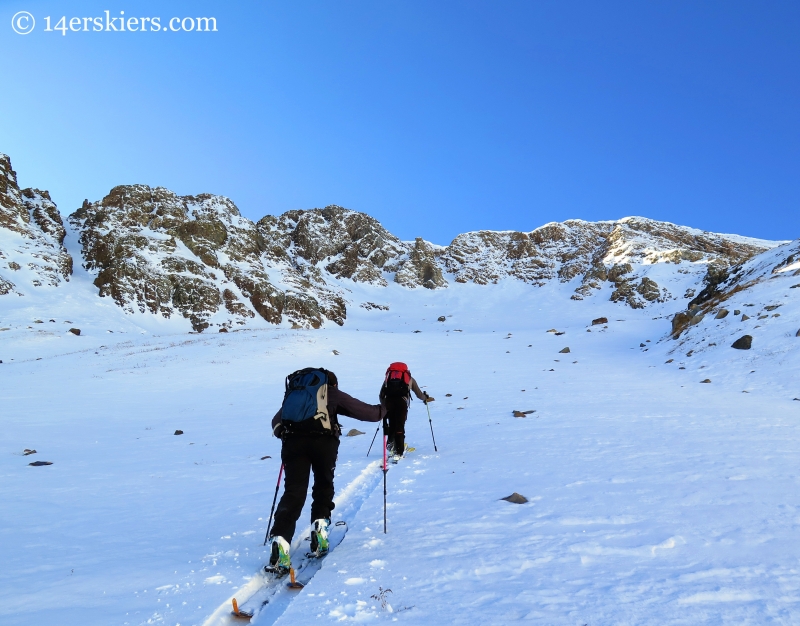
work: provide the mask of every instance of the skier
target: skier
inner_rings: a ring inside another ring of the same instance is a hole
[[[387,451],[395,462],[404,455],[406,449],[405,442],[405,426],[412,392],[426,404],[436,399],[421,391],[416,381],[411,375],[407,365],[401,362],[391,363],[387,371],[379,396],[382,404],[386,409],[386,418],[384,422],[384,433],[387,437]]]
[[[284,492],[278,506],[270,533],[271,548],[270,561],[271,569],[280,574],[286,574],[291,566],[289,551],[296,525],[306,499],[310,472],[314,474],[311,514],[312,527],[311,540],[311,552],[317,556],[326,555],[328,548],[328,531],[333,504],[334,488],[333,483],[341,430],[338,420],[339,414],[368,422],[381,422],[386,410],[380,405],[369,405],[339,390],[335,373],[323,369],[307,368],[287,376],[284,402],[272,420],[273,434],[282,440],[281,457],[285,471]]]

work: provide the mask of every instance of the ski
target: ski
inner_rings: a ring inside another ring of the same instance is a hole
[[[293,555],[293,567],[289,570],[265,566],[258,575],[262,578],[261,585],[249,598],[239,604],[235,598],[232,601],[231,617],[245,620],[249,620],[269,611],[272,605],[278,609],[289,602],[291,594],[307,585],[320,568],[325,557],[333,551],[343,540],[349,527],[345,521],[341,520],[330,526],[329,537],[329,547],[327,552],[320,554],[304,551],[297,551],[301,556]],[[291,581],[286,583],[287,573]],[[311,541],[309,536],[305,541]]]
[[[403,457],[398,456],[394,454],[389,458],[389,462],[396,465],[400,459],[404,458],[408,454],[415,451],[417,449],[414,447],[410,447],[406,444],[404,453]]]

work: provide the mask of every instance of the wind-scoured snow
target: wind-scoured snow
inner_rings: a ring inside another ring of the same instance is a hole
[[[517,280],[500,280],[496,285],[452,284],[445,291],[347,283],[353,303],[372,303],[386,308],[349,307],[346,325],[313,331],[269,328],[187,335],[177,321],[143,315],[121,317],[110,299],[38,301],[29,310],[2,308],[0,340],[0,400],[4,409],[0,443],[0,624],[202,624],[254,590],[251,581],[268,557],[262,544],[280,462],[280,442],[271,436],[269,420],[281,402],[284,376],[299,367],[322,366],[337,372],[342,390],[374,403],[388,363],[402,359],[436,401],[429,406],[439,452],[434,452],[425,406],[413,402],[406,431],[416,451],[388,471],[388,534],[383,534],[382,486],[348,509],[346,495],[380,456],[379,444],[366,456],[374,427],[342,417],[344,431],[356,426],[367,434],[342,438],[335,482],[350,531],[308,585],[276,613],[265,613],[255,624],[350,622],[426,624],[505,624],[523,620],[546,624],[794,624],[800,609],[797,448],[800,443],[799,359],[800,295],[789,270],[769,275],[788,256],[776,248],[774,264],[752,259],[762,279],[722,304],[727,308],[781,304],[768,318],[745,321],[755,340],[749,352],[730,348],[740,329],[733,319],[707,317],[674,341],[669,320],[685,302],[654,302],[643,310],[608,301],[609,285],[587,300],[570,300],[574,283],[551,282],[538,289]],[[80,319],[81,336],[64,332],[66,315]],[[306,506],[293,546],[302,545],[309,513]],[[76,272],[62,294],[92,278]],[[524,505],[500,500],[515,492],[529,499]],[[536,411],[516,419],[511,411]],[[30,467],[37,459],[54,465]],[[590,325],[604,315],[609,324]]]

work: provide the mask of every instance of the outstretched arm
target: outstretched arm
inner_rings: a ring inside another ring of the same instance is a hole
[[[380,405],[371,405],[355,398],[336,388],[329,388],[329,396],[328,401],[331,406],[335,407],[338,413],[361,421],[372,422],[379,422],[385,414],[386,409]]]
[[[418,399],[426,403],[435,399],[429,396],[426,392],[421,391],[415,379],[412,376],[410,387]]]

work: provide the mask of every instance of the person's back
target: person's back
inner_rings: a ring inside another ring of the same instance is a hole
[[[379,405],[369,405],[339,390],[336,374],[321,368],[308,368],[294,373],[287,377],[284,402],[272,420],[273,434],[282,440],[281,457],[284,469],[284,492],[275,515],[275,522],[268,532],[271,542],[270,570],[284,575],[290,568],[289,549],[307,494],[310,475],[313,470],[314,479],[311,510],[312,536],[311,552],[320,556],[328,550],[328,528],[334,504],[334,476],[341,431],[338,419],[339,414],[363,421],[380,422],[386,410]]]
[[[425,392],[421,391],[417,383],[406,364],[402,362],[394,362],[388,367],[379,396],[382,404],[386,409],[386,419],[384,423],[384,433],[387,437],[387,450],[396,460],[404,454],[406,449],[405,440],[405,425],[412,393],[425,403],[435,400]]]

